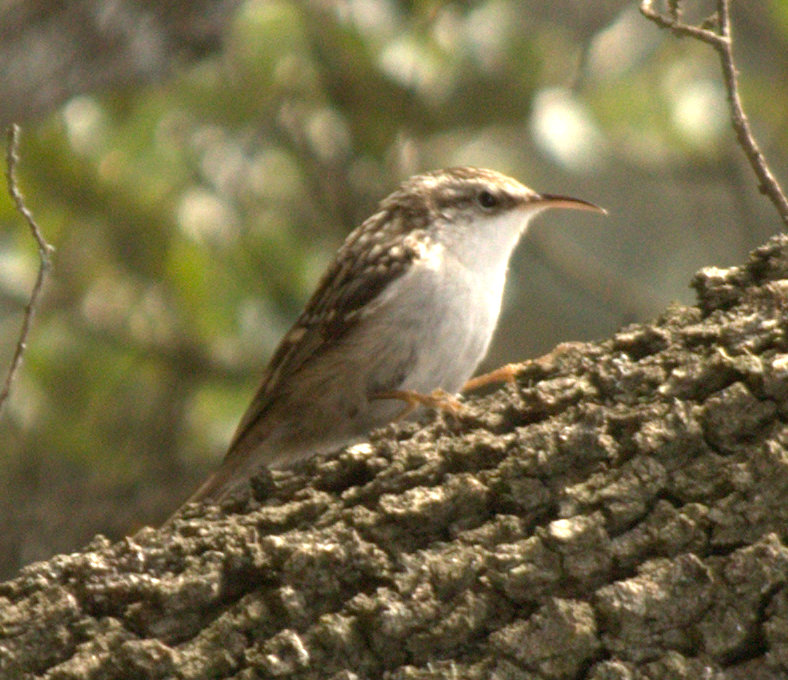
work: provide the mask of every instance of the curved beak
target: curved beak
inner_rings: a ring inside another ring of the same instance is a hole
[[[542,203],[548,208],[562,208],[584,210],[596,212],[606,215],[607,211],[603,208],[584,200],[560,195],[548,194],[539,194],[532,199],[534,203]]]

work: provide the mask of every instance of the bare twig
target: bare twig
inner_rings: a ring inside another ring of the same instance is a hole
[[[737,73],[733,57],[730,23],[730,0],[717,0],[717,12],[700,26],[695,26],[684,23],[681,19],[680,0],[669,0],[668,14],[662,14],[655,10],[653,0],[642,0],[640,10],[643,15],[660,26],[671,30],[679,36],[689,36],[711,45],[719,55],[731,111],[731,119],[738,141],[744,152],[759,181],[759,190],[769,198],[775,206],[784,224],[788,229],[788,200],[770,169],[755,139],[742,105],[738,87]]]
[[[21,365],[26,348],[27,338],[31,329],[32,321],[47,274],[51,264],[50,255],[54,249],[45,239],[32,214],[26,206],[22,195],[18,187],[15,173],[19,158],[18,150],[20,129],[17,125],[10,125],[7,132],[6,172],[8,191],[18,211],[27,223],[38,247],[40,263],[37,277],[28,302],[26,306],[19,337],[9,369],[0,394],[0,409],[1,411],[9,395],[11,387]]]

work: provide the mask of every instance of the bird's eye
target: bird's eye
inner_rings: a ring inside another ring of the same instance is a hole
[[[487,190],[481,190],[477,196],[478,203],[482,208],[487,209],[491,209],[495,207],[499,204],[499,199],[493,194]]]

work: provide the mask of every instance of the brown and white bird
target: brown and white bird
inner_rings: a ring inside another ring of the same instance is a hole
[[[281,466],[313,454],[325,453],[363,438],[369,431],[393,421],[402,410],[401,399],[442,390],[451,395],[461,389],[485,355],[498,320],[509,259],[532,217],[549,207],[605,211],[581,199],[535,192],[513,179],[492,170],[458,166],[411,177],[379,204],[377,211],[347,237],[294,326],[284,337],[264,373],[261,385],[240,422],[221,466],[188,501],[220,500],[246,481],[261,466]]]

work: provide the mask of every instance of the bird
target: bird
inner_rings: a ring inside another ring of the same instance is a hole
[[[470,167],[452,167],[412,176],[380,202],[375,212],[346,237],[300,316],[273,353],[258,389],[236,429],[221,466],[184,503],[219,502],[239,489],[261,466],[282,467],[309,456],[327,453],[363,439],[369,432],[424,404],[450,407],[457,405],[453,397],[472,375],[486,353],[498,321],[510,257],[532,218],[549,207],[606,212],[592,203],[567,196],[538,193],[496,170]]]

